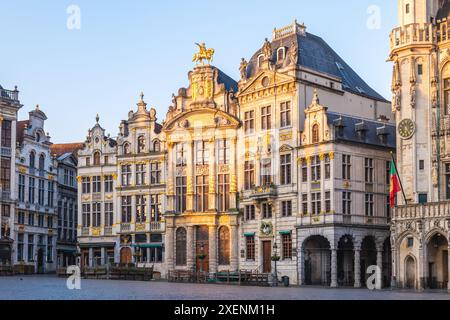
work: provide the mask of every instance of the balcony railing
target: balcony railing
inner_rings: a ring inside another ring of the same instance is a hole
[[[325,213],[327,214],[313,215],[308,215],[302,216],[299,220],[299,226],[326,225],[332,224],[355,225],[368,225],[387,226],[389,222],[389,218],[385,217],[370,216],[360,215],[354,215],[331,213]]]
[[[9,100],[17,102],[19,101],[18,97],[19,91],[18,93],[17,88],[14,90],[13,91],[0,88],[0,98],[7,100]]]
[[[90,231],[89,227],[83,227],[82,230],[82,236],[89,236],[90,232]]]
[[[112,235],[112,227],[105,227],[104,230],[104,235]]]
[[[153,221],[155,222],[150,222],[150,231],[153,232],[164,232],[165,230],[165,223],[163,222],[157,221]]]
[[[394,29],[390,35],[390,45],[391,51],[398,48],[409,45],[431,44],[437,42],[437,33],[433,24],[429,23],[414,23]]]
[[[250,195],[250,198],[257,199],[262,199],[274,197],[277,195],[277,190],[275,186],[258,186],[260,187],[255,187]]]
[[[441,202],[421,204],[417,204],[402,206],[395,208],[393,213],[394,219],[399,220],[407,220],[421,218],[449,217],[450,217],[450,200],[445,202]]]
[[[131,224],[129,223],[121,223],[120,228],[121,232],[130,232],[131,230]]]

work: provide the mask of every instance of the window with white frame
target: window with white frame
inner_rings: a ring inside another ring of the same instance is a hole
[[[208,142],[206,141],[196,141],[195,143],[196,157],[196,164],[199,165],[208,165],[209,161],[209,157]]]
[[[319,192],[315,193],[311,193],[312,213],[313,215],[317,215],[321,213],[321,193]]]

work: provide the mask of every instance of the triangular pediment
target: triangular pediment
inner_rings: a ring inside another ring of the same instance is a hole
[[[223,111],[213,108],[197,108],[183,112],[176,116],[165,124],[163,130],[166,131],[177,131],[201,129],[207,128],[228,127],[238,127],[240,123],[239,119]]]
[[[252,79],[246,83],[243,87],[241,87],[237,96],[241,96],[264,90],[283,85],[291,83],[296,81],[295,77],[280,73],[275,72],[270,70],[263,70]]]

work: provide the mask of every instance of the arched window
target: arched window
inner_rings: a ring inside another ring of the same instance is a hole
[[[277,62],[282,62],[285,58],[285,49],[286,48],[282,47],[277,50]]]
[[[183,228],[178,228],[176,232],[176,265],[179,266],[183,266],[187,264],[187,249],[186,244],[187,246],[186,237],[186,230]]]
[[[219,265],[229,265],[230,263],[230,238],[229,229],[224,226],[219,229]]]
[[[43,171],[45,167],[45,155],[43,154],[41,154],[39,158],[39,170]]]
[[[257,60],[258,62],[258,67],[260,68],[262,65],[264,59],[264,55],[262,54],[260,55],[259,55]]]
[[[314,124],[312,128],[312,143],[319,143],[319,126],[318,124]]]
[[[153,143],[153,151],[156,152],[160,152],[161,150],[160,142],[159,140],[155,140]]]
[[[130,146],[130,144],[129,143],[125,143],[123,147],[123,153],[126,154],[126,155],[131,153]]]
[[[101,152],[97,151],[94,154],[93,158],[94,160],[94,165],[100,165],[100,153]]]
[[[138,153],[143,153],[145,150],[145,137],[143,136],[139,136],[138,139]]]
[[[29,157],[29,167],[31,168],[35,168],[35,152],[33,151],[31,151]]]

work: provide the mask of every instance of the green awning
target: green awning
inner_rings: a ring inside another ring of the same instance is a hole
[[[285,235],[292,234],[292,231],[288,230],[284,230],[286,231],[280,231],[279,234],[281,235]]]
[[[244,236],[248,237],[251,236],[255,236],[255,232],[251,232],[249,233],[244,233]]]
[[[131,245],[132,247],[147,248],[162,248],[162,244],[158,243],[159,244],[153,244],[149,243],[151,244],[144,243],[146,244],[135,244]]]

